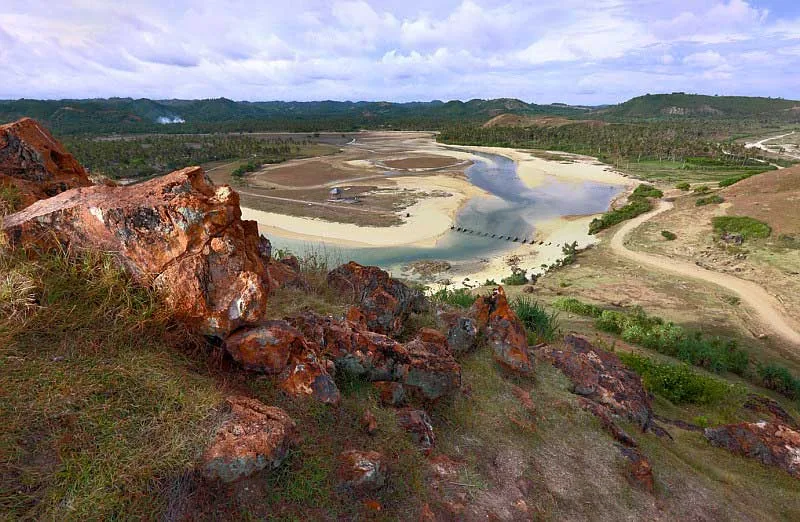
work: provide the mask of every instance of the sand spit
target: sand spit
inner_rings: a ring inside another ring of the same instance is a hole
[[[405,245],[432,247],[443,234],[448,231],[460,206],[469,199],[487,194],[463,178],[441,174],[433,176],[401,176],[391,178],[398,188],[424,192],[444,192],[450,195],[424,198],[402,211],[404,223],[398,226],[386,227],[370,227],[274,213],[242,208],[243,218],[258,221],[260,232],[267,236],[274,235],[311,242],[323,242],[352,247],[381,247]]]

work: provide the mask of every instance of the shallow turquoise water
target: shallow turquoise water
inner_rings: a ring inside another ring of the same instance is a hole
[[[476,162],[465,171],[470,182],[488,192],[492,196],[475,198],[466,202],[457,215],[455,225],[482,233],[522,238],[533,238],[537,223],[562,216],[595,214],[606,210],[614,197],[623,190],[622,186],[591,182],[563,182],[553,175],[537,188],[529,188],[518,177],[515,162],[501,155],[476,153]],[[273,235],[269,238],[276,249],[287,249],[297,254],[312,252],[325,254],[335,262],[350,260],[394,270],[410,262],[420,260],[444,260],[455,262],[486,258],[519,245],[514,242],[455,231],[450,231],[440,238],[434,247],[401,246],[395,247],[365,248],[343,247],[322,242],[301,241]],[[393,232],[387,227],[387,235]]]

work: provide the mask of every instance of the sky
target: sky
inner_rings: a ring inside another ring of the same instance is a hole
[[[478,0],[129,0],[120,3],[91,0],[1,0],[0,5],[0,99],[130,97],[198,99],[224,97],[236,100],[355,100],[416,101],[510,97],[538,103],[602,104],[620,102],[641,94],[679,91],[706,94],[767,96],[800,99],[800,0],[560,0],[556,1]]]

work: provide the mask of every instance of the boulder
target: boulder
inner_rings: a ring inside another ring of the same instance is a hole
[[[279,374],[287,367],[292,354],[304,352],[309,349],[302,333],[285,321],[274,320],[266,322],[258,326],[240,329],[229,336],[224,342],[224,346],[227,351],[239,364],[248,369],[270,374]]]
[[[267,268],[270,277],[271,287],[276,288],[294,287],[297,288],[306,288],[306,284],[304,281],[300,272],[300,265],[298,259],[294,256],[287,256],[278,260],[270,259],[268,263]]]
[[[418,410],[410,408],[404,408],[396,412],[397,421],[399,426],[410,434],[414,442],[426,456],[430,454],[435,444],[435,438],[431,419],[424,410]]]
[[[509,305],[503,287],[499,287],[489,296],[481,296],[474,302],[471,312],[479,329],[485,332],[487,342],[493,351],[495,360],[507,368],[524,374],[531,373],[534,367],[528,352],[527,336],[523,325]]]
[[[400,332],[406,320],[411,313],[419,313],[425,310],[427,305],[424,295],[421,291],[410,288],[402,282],[390,277],[388,273],[376,266],[363,266],[353,261],[331,271],[327,277],[328,285],[346,295],[352,296],[363,315],[368,329],[374,332],[392,336]]]
[[[385,457],[380,452],[370,451],[348,450],[341,453],[337,459],[337,476],[340,489],[357,496],[374,492],[380,489],[386,484],[388,468]]]
[[[760,422],[756,423],[741,423],[705,429],[704,434],[711,444],[726,449],[732,453],[756,459],[766,465],[779,467],[796,478],[800,478],[800,432],[793,429],[786,425],[773,422]]]
[[[346,319],[338,320],[331,317],[324,317],[307,312],[288,320],[312,342],[320,347],[322,355],[331,359],[339,370],[372,381],[389,381],[402,383],[407,391],[417,391],[424,399],[434,400],[459,388],[461,379],[461,368],[447,349],[444,337],[436,331],[423,331],[419,337],[404,345],[386,336],[366,330],[363,325]]]
[[[617,356],[609,352],[596,348],[587,339],[570,334],[564,338],[565,347],[562,351],[546,344],[538,349],[537,353],[563,372],[573,382],[573,392],[605,406],[615,413],[637,424],[645,431],[653,425],[653,417],[650,395],[646,392],[638,375],[624,367]]]
[[[365,409],[362,415],[361,420],[361,426],[364,431],[369,435],[374,435],[378,428],[378,422],[376,417],[373,412],[369,409]]]
[[[227,398],[225,406],[225,418],[216,431],[212,441],[202,456],[201,471],[206,478],[229,483],[249,476],[259,471],[275,469],[282,463],[291,447],[296,442],[297,432],[295,422],[282,409],[267,406],[257,400],[245,397],[236,396]]]
[[[269,287],[266,258],[262,257],[263,244],[254,221],[242,221],[238,194],[227,186],[215,187],[199,167],[190,167],[144,183],[125,187],[94,186],[69,190],[49,199],[38,201],[24,210],[6,217],[3,227],[12,244],[47,244],[53,237],[72,248],[109,252],[141,284],[152,284],[164,293],[166,304],[176,317],[195,331],[223,339],[239,326],[258,323],[264,317]]]
[[[655,484],[653,472],[649,459],[638,449],[633,447],[619,446],[620,451],[627,463],[626,470],[628,474],[628,479],[631,484],[643,490],[652,494],[655,490]]]
[[[282,374],[280,388],[291,396],[310,396],[324,403],[336,405],[340,402],[340,393],[333,379],[328,371],[326,361],[319,358],[313,349],[309,348],[298,353],[294,354],[289,364]]]
[[[0,187],[13,187],[20,198],[16,210],[24,208],[38,200],[49,198],[72,188],[90,186],[91,182],[85,170],[45,128],[30,118],[24,118],[12,123],[0,125]]]
[[[459,355],[471,352],[477,348],[478,342],[478,330],[475,321],[471,318],[457,312],[441,311],[437,315],[438,322],[447,332],[446,337],[448,346],[451,352],[455,355]]]

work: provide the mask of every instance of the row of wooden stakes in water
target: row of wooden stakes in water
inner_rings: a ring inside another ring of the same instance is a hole
[[[458,232],[477,235],[477,236],[522,243],[525,244],[536,244],[538,243],[534,240],[526,238],[521,238],[508,235],[491,234],[487,232],[482,232],[454,225],[449,229]],[[543,240],[538,242],[539,245],[544,244]]]

